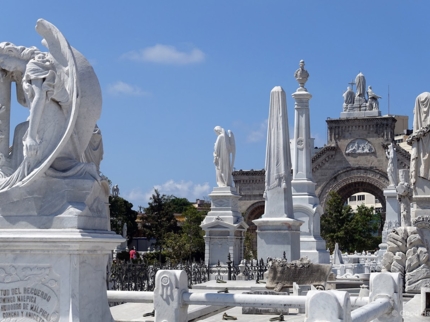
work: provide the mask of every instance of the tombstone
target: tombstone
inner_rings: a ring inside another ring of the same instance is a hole
[[[17,46],[9,42],[0,44],[0,66],[3,70],[0,88],[0,112],[3,130],[10,127],[9,110],[11,93],[10,82],[16,82],[18,103],[30,108],[30,117],[16,127],[9,154],[4,147],[9,145],[7,136],[2,136],[0,171],[0,277],[1,296],[15,302],[2,308],[2,321],[15,320],[30,321],[113,321],[107,301],[106,282],[106,267],[111,250],[123,240],[110,230],[108,200],[110,184],[100,176],[98,169],[103,152],[101,134],[96,124],[101,112],[101,90],[96,76],[90,64],[77,50],[70,46],[60,31],[48,21],[41,19],[36,23],[36,30],[44,39],[43,44],[50,50],[47,54],[34,47]]]

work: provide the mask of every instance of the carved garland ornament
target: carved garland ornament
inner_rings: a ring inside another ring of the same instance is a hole
[[[413,220],[413,226],[418,227],[416,228],[426,229],[430,230],[430,217],[426,216],[419,216]]]

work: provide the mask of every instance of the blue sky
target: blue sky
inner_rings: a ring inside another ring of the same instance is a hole
[[[319,147],[326,142],[326,118],[339,118],[343,101],[342,95],[351,80],[361,71],[374,92],[383,97],[380,101],[381,114],[388,114],[388,85],[390,89],[390,114],[409,115],[411,122],[415,97],[423,91],[430,91],[430,25],[428,21],[430,1],[336,1],[332,0],[296,1],[247,0],[227,1],[144,1],[140,0],[118,1],[4,1],[0,2],[3,14],[0,23],[0,41],[9,41],[19,45],[43,47],[34,28],[37,18],[44,18],[57,26],[73,46],[84,54],[93,64],[103,91],[103,112],[98,123],[103,135],[105,153],[101,171],[120,187],[120,195],[134,204],[135,208],[146,205],[152,189],[156,187],[163,193],[194,199],[206,197],[216,184],[212,153],[216,136],[212,128],[219,125],[234,132],[237,146],[235,169],[264,169],[266,126],[271,88],[280,85],[286,90],[290,130],[291,134],[294,121],[294,102],[291,95],[298,86],[293,76],[300,60],[304,58],[310,77],[306,87],[313,97],[310,102],[311,116],[311,132]],[[29,111],[15,104],[12,111],[12,124],[26,120]]]

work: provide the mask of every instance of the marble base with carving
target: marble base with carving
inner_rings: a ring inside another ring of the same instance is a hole
[[[270,257],[273,258],[282,258],[284,252],[287,259],[290,260],[296,260],[300,258],[300,225],[304,222],[291,218],[261,218],[253,221],[253,222],[257,227],[257,256],[264,258]]]
[[[100,174],[100,162],[103,157],[103,144],[101,132],[96,123],[101,114],[102,98],[100,85],[92,67],[82,54],[72,47],[62,33],[48,21],[39,18],[36,24],[36,30],[43,39],[43,45],[49,49],[49,54],[34,47],[17,46],[10,42],[0,42],[0,106],[0,133],[10,132],[11,83],[15,81],[17,102],[31,111],[26,121],[17,125],[12,140],[4,136],[0,137],[0,295],[1,301],[0,320],[5,322],[18,321],[70,321],[113,322],[107,300],[106,285],[106,268],[111,251],[124,239],[110,231],[109,201],[109,184]]]
[[[238,200],[241,196],[236,193],[235,187],[215,187],[209,196],[211,199],[211,210],[202,222],[201,227],[205,232],[205,261],[206,265],[211,266],[216,265],[219,261],[221,265],[225,265],[229,253],[231,257],[231,260],[238,264],[243,258],[243,248],[244,236],[248,226],[244,221],[242,216],[238,210]]]
[[[14,229],[1,229],[0,234],[0,283],[1,297],[8,302],[3,302],[0,314],[2,321],[13,321],[21,318],[25,321],[97,321],[102,322],[113,321],[108,305],[106,291],[106,267],[111,250],[121,241],[120,237],[113,232],[105,231],[70,229]]]
[[[422,216],[426,216],[430,217],[430,211],[429,213],[430,205],[430,181],[427,180],[420,177],[417,177],[416,185],[413,191],[413,194],[411,206],[411,219],[412,221],[417,218]]]
[[[293,192],[293,200],[294,218],[303,221],[303,223],[300,228],[301,231],[300,236],[300,257],[307,257],[314,263],[319,263],[326,264],[330,263],[330,254],[326,248],[326,242],[320,235],[320,218],[323,212],[317,197],[312,198],[311,196],[301,196],[294,193],[294,181],[292,182]]]

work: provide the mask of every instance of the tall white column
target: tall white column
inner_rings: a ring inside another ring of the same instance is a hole
[[[323,209],[320,205],[319,199],[316,195],[315,190],[315,183],[312,176],[312,168],[311,149],[313,149],[313,143],[310,134],[310,119],[309,102],[312,96],[304,87],[300,87],[292,96],[295,100],[295,122],[293,146],[294,151],[292,193],[293,205],[295,218],[303,221],[304,223],[301,227],[300,239],[301,247],[301,257],[307,256],[313,263],[329,263],[330,259],[325,242],[320,235],[320,218],[323,213]]]

